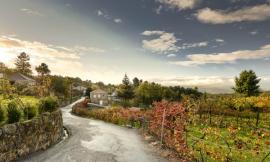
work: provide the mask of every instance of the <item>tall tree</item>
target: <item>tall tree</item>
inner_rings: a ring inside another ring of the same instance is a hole
[[[29,55],[28,55],[24,52],[23,52],[19,55],[18,55],[15,62],[16,70],[21,73],[26,75],[30,75],[32,74],[31,65],[29,61],[30,61],[30,59]]]
[[[259,88],[260,86],[258,85],[260,81],[256,75],[254,71],[250,70],[249,71],[245,70],[240,73],[240,76],[235,78],[235,87],[233,88],[236,93],[242,94],[249,97],[250,96],[258,95],[259,93]]]
[[[136,76],[133,80],[133,83],[134,87],[138,87],[140,85],[140,81]]]
[[[43,63],[40,63],[42,64],[37,67],[36,68],[37,73],[41,76],[43,77],[44,76],[50,74],[51,71],[49,69],[47,64]]]
[[[126,101],[132,99],[134,96],[133,88],[127,75],[125,73],[124,79],[123,77],[122,83],[119,87],[118,92],[118,96],[124,100]]]
[[[49,69],[48,65],[44,63],[40,63],[42,64],[37,67],[36,66],[36,70],[38,74],[38,80],[39,86],[38,84],[40,96],[48,95],[49,93],[49,89],[51,84],[51,80],[49,76],[49,75],[51,71]]]

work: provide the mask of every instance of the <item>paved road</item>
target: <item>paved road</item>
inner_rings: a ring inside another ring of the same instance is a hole
[[[58,144],[43,152],[37,153],[21,161],[26,162],[93,162],[164,162],[165,160],[157,156],[153,155],[147,145],[142,142],[140,136],[138,135],[136,130],[125,128],[95,120],[87,119],[74,116],[70,114],[71,109],[71,105],[70,105],[62,109],[63,115],[64,124],[70,128],[72,132],[72,136]]]

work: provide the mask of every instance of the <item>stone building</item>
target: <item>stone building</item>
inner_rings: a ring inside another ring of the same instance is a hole
[[[99,89],[97,90],[95,90],[90,93],[90,97],[91,103],[98,104],[103,106],[107,106],[109,103],[108,93],[106,91]]]

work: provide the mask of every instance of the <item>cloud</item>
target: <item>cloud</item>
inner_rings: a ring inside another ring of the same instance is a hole
[[[161,35],[166,32],[163,31],[145,31],[141,34],[145,36],[157,35]]]
[[[170,86],[174,86],[193,87],[198,87],[200,91],[206,91],[210,93],[217,93],[232,92],[231,86],[232,88],[234,80],[234,78],[233,77],[215,76],[182,76],[182,77],[162,78],[154,78],[149,80],[163,85]]]
[[[171,51],[177,52],[179,49],[176,45],[177,41],[178,41],[174,35],[174,33],[168,33],[164,31],[144,31],[142,34],[142,35],[147,36],[156,36],[159,38],[155,38],[150,40],[144,40],[142,41],[143,45],[143,48],[151,51],[155,53],[161,53],[166,54]]]
[[[168,55],[166,56],[168,57],[176,57],[176,54],[170,54]]]
[[[249,33],[252,35],[257,35],[258,33],[258,31],[256,30],[252,31]]]
[[[113,20],[115,21],[113,22],[118,23],[122,23],[122,20],[119,18],[117,18]]]
[[[159,7],[155,9],[156,14],[160,15],[158,14],[160,14],[163,7],[161,6],[163,5],[159,5]]]
[[[215,41],[221,43],[226,42],[222,39],[219,38],[215,39]]]
[[[89,47],[79,46],[75,46],[75,49],[74,47],[73,51],[82,52],[97,53],[102,53],[106,52],[106,50],[94,47]]]
[[[98,16],[100,16],[104,15],[102,11],[100,10],[97,11]]]
[[[206,85],[221,84],[225,82],[233,82],[233,78],[224,77],[218,76],[186,76],[184,77],[176,77],[168,79],[151,79],[153,80],[164,85],[174,85],[191,86]]]
[[[37,11],[30,9],[26,8],[22,8],[21,10],[20,8],[20,11],[31,15],[40,16],[45,16],[43,14]]]
[[[193,48],[204,47],[208,46],[208,42],[206,41],[202,41],[204,42],[192,43],[185,43],[179,48],[182,49],[186,49]]]
[[[78,46],[70,48],[69,47],[57,46],[43,43],[35,41],[34,42],[23,40],[17,38],[6,36],[0,36],[0,60],[7,64],[9,66],[13,67],[16,56],[22,52],[26,52],[31,58],[32,68],[43,62],[47,63],[54,74],[59,74],[63,75],[76,76],[83,74],[85,76],[89,73],[83,66],[81,63],[81,56],[86,54],[101,53],[105,52],[105,50],[93,47],[88,47]]]
[[[20,40],[16,39],[15,39],[12,37],[2,36],[1,38],[0,36],[0,41],[1,47],[11,48],[14,47],[20,47],[24,46],[22,42]]]
[[[199,54],[187,55],[187,61],[178,61],[170,62],[170,64],[185,66],[191,66],[207,64],[219,64],[230,63],[234,63],[239,60],[261,59],[263,59],[269,57],[270,57],[270,44],[267,45],[263,46],[260,48],[256,50],[240,50],[228,53],[207,54]]]
[[[103,17],[108,20],[111,20],[116,23],[121,23],[124,21],[122,19],[118,18],[114,18],[108,14],[103,11],[99,10],[97,10],[97,15]]]
[[[263,21],[269,18],[270,18],[270,4],[263,4],[261,5],[254,6],[252,7],[248,7],[233,11],[221,10],[213,10],[209,8],[200,9],[196,15],[196,16],[199,21],[203,23],[216,24],[222,24],[238,22],[249,21]]]
[[[179,10],[192,9],[197,6],[200,2],[200,0],[155,0],[160,3],[168,6],[169,7],[174,9],[175,8]]]
[[[193,43],[183,43],[182,46],[177,46],[176,43],[182,39],[177,39],[174,35],[174,33],[169,33],[164,31],[156,30],[151,31],[147,30],[142,33],[141,34],[141,35],[148,36],[153,36],[158,37],[150,40],[144,40],[142,41],[143,45],[143,48],[151,51],[155,53],[167,54],[170,52],[177,52],[182,49],[184,50],[186,49],[193,48],[204,47],[208,46],[209,42],[206,41]]]

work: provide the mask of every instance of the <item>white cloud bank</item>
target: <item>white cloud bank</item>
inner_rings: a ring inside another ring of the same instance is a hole
[[[211,63],[212,64],[219,64],[230,63],[234,63],[239,60],[261,59],[265,58],[270,57],[270,44],[263,46],[260,48],[256,50],[240,50],[228,53],[207,54],[199,54],[187,55],[187,61],[174,61],[169,63],[172,64],[184,66],[190,66],[207,64]]]
[[[221,10],[213,10],[209,8],[200,9],[196,15],[196,16],[199,21],[203,23],[216,24],[222,24],[238,22],[249,21],[262,21],[270,18],[270,4],[262,4],[264,5],[259,5],[251,7],[248,7],[233,11]]]
[[[177,86],[177,85],[185,87],[189,87],[193,88],[194,87],[198,87],[200,91],[206,91],[210,93],[228,93],[232,92],[232,88],[234,83],[234,79],[233,77],[213,76],[181,76],[183,77],[165,78],[156,78],[149,80],[168,86]]]
[[[81,62],[81,56],[87,54],[100,53],[104,53],[105,50],[93,47],[88,47],[78,46],[70,48],[61,46],[57,46],[49,44],[45,44],[40,42],[36,42],[27,41],[12,37],[6,36],[0,36],[0,61],[5,63],[7,66],[12,67],[14,66],[14,61],[17,55],[18,55],[22,52],[26,52],[31,58],[32,69],[33,68],[43,62],[47,63],[53,74],[58,74],[72,76],[79,76],[84,75],[86,79],[89,75],[89,72],[84,67]]]
[[[175,8],[179,10],[192,9],[197,6],[200,2],[200,0],[155,0],[158,2],[162,4],[166,5],[171,8]]]

